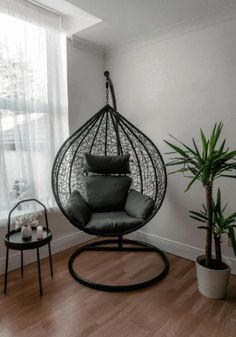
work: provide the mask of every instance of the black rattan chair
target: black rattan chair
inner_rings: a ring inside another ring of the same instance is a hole
[[[106,88],[107,104],[66,140],[60,149],[55,159],[52,171],[52,186],[55,198],[58,205],[65,217],[75,226],[86,233],[99,236],[107,236],[116,237],[116,239],[103,240],[90,244],[85,245],[81,248],[77,249],[71,257],[69,261],[69,269],[72,276],[78,281],[83,284],[96,289],[110,291],[123,291],[140,289],[154,284],[164,278],[168,274],[169,264],[166,255],[159,249],[152,245],[134,240],[124,239],[123,235],[128,234],[140,228],[150,221],[157,212],[161,206],[165,195],[167,183],[167,178],[165,166],[161,155],[154,143],[117,111],[115,94],[113,84],[110,78],[108,70],[104,74],[106,78]],[[99,230],[99,226],[82,226],[71,213],[67,203],[74,191],[79,191],[84,198],[87,199],[84,179],[87,173],[85,169],[85,153],[92,154],[96,156],[112,156],[130,154],[130,173],[128,174],[132,179],[132,188],[143,195],[148,196],[153,200],[154,206],[147,218],[137,222],[135,226],[119,226],[119,230],[116,229],[107,231]],[[130,251],[139,253],[145,251],[155,252],[160,255],[163,261],[163,269],[154,277],[146,281],[140,283],[124,285],[112,285],[95,283],[78,275],[74,269],[73,264],[76,257],[84,251]],[[109,88],[111,92],[113,107],[109,104]]]

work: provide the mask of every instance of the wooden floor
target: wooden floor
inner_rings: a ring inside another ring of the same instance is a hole
[[[38,285],[36,264],[26,265],[24,279],[20,275],[20,270],[9,273],[8,294],[3,296],[3,277],[1,277],[0,312],[0,337],[21,337],[25,336],[42,337],[168,337],[236,337],[236,277],[231,277],[229,292],[227,298],[223,300],[210,300],[200,295],[197,290],[194,263],[190,261],[169,254],[170,264],[170,271],[167,277],[159,284],[144,290],[127,293],[109,293],[93,290],[85,287],[76,282],[69,274],[67,266],[68,259],[75,248],[53,256],[54,278],[51,280],[47,258],[42,261],[42,272],[44,296],[40,298],[38,290]],[[90,252],[80,258],[80,263],[76,263],[76,268],[85,276],[89,277],[95,281],[118,282],[116,283],[139,281],[151,276],[161,265],[161,261],[156,255],[148,253],[131,254],[123,253],[98,253]]]

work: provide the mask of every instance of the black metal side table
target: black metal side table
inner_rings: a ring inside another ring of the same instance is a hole
[[[39,248],[47,244],[48,244],[49,256],[50,267],[51,277],[53,277],[53,270],[52,263],[51,250],[50,243],[52,239],[52,233],[48,226],[48,221],[47,212],[46,208],[43,203],[42,203],[36,199],[25,199],[16,204],[11,210],[8,216],[8,231],[5,237],[6,255],[5,275],[4,286],[4,295],[7,291],[8,267],[9,253],[9,249],[17,250],[21,250],[21,275],[23,276],[23,250],[37,249],[37,261],[39,282],[40,296],[44,295],[43,294],[42,287],[41,273],[40,262]],[[43,238],[38,240],[36,233],[36,227],[32,227],[32,234],[30,239],[24,240],[21,234],[21,229],[17,229],[11,230],[11,216],[13,212],[21,203],[29,202],[34,201],[43,206],[46,225],[43,228]]]

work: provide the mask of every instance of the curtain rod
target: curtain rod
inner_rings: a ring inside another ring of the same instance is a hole
[[[64,15],[60,12],[39,2],[34,0],[24,0],[27,2],[34,5],[42,8],[46,10],[51,12],[52,13],[57,15],[61,17]]]

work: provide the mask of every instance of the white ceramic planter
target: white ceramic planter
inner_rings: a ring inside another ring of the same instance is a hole
[[[221,270],[216,270],[207,268],[203,266],[198,262],[204,259],[204,255],[202,255],[197,257],[196,261],[196,265],[198,285],[199,292],[203,295],[209,298],[215,299],[219,299],[224,297],[226,295],[228,286],[231,267],[228,262],[229,261],[223,261],[229,266],[227,269]]]

